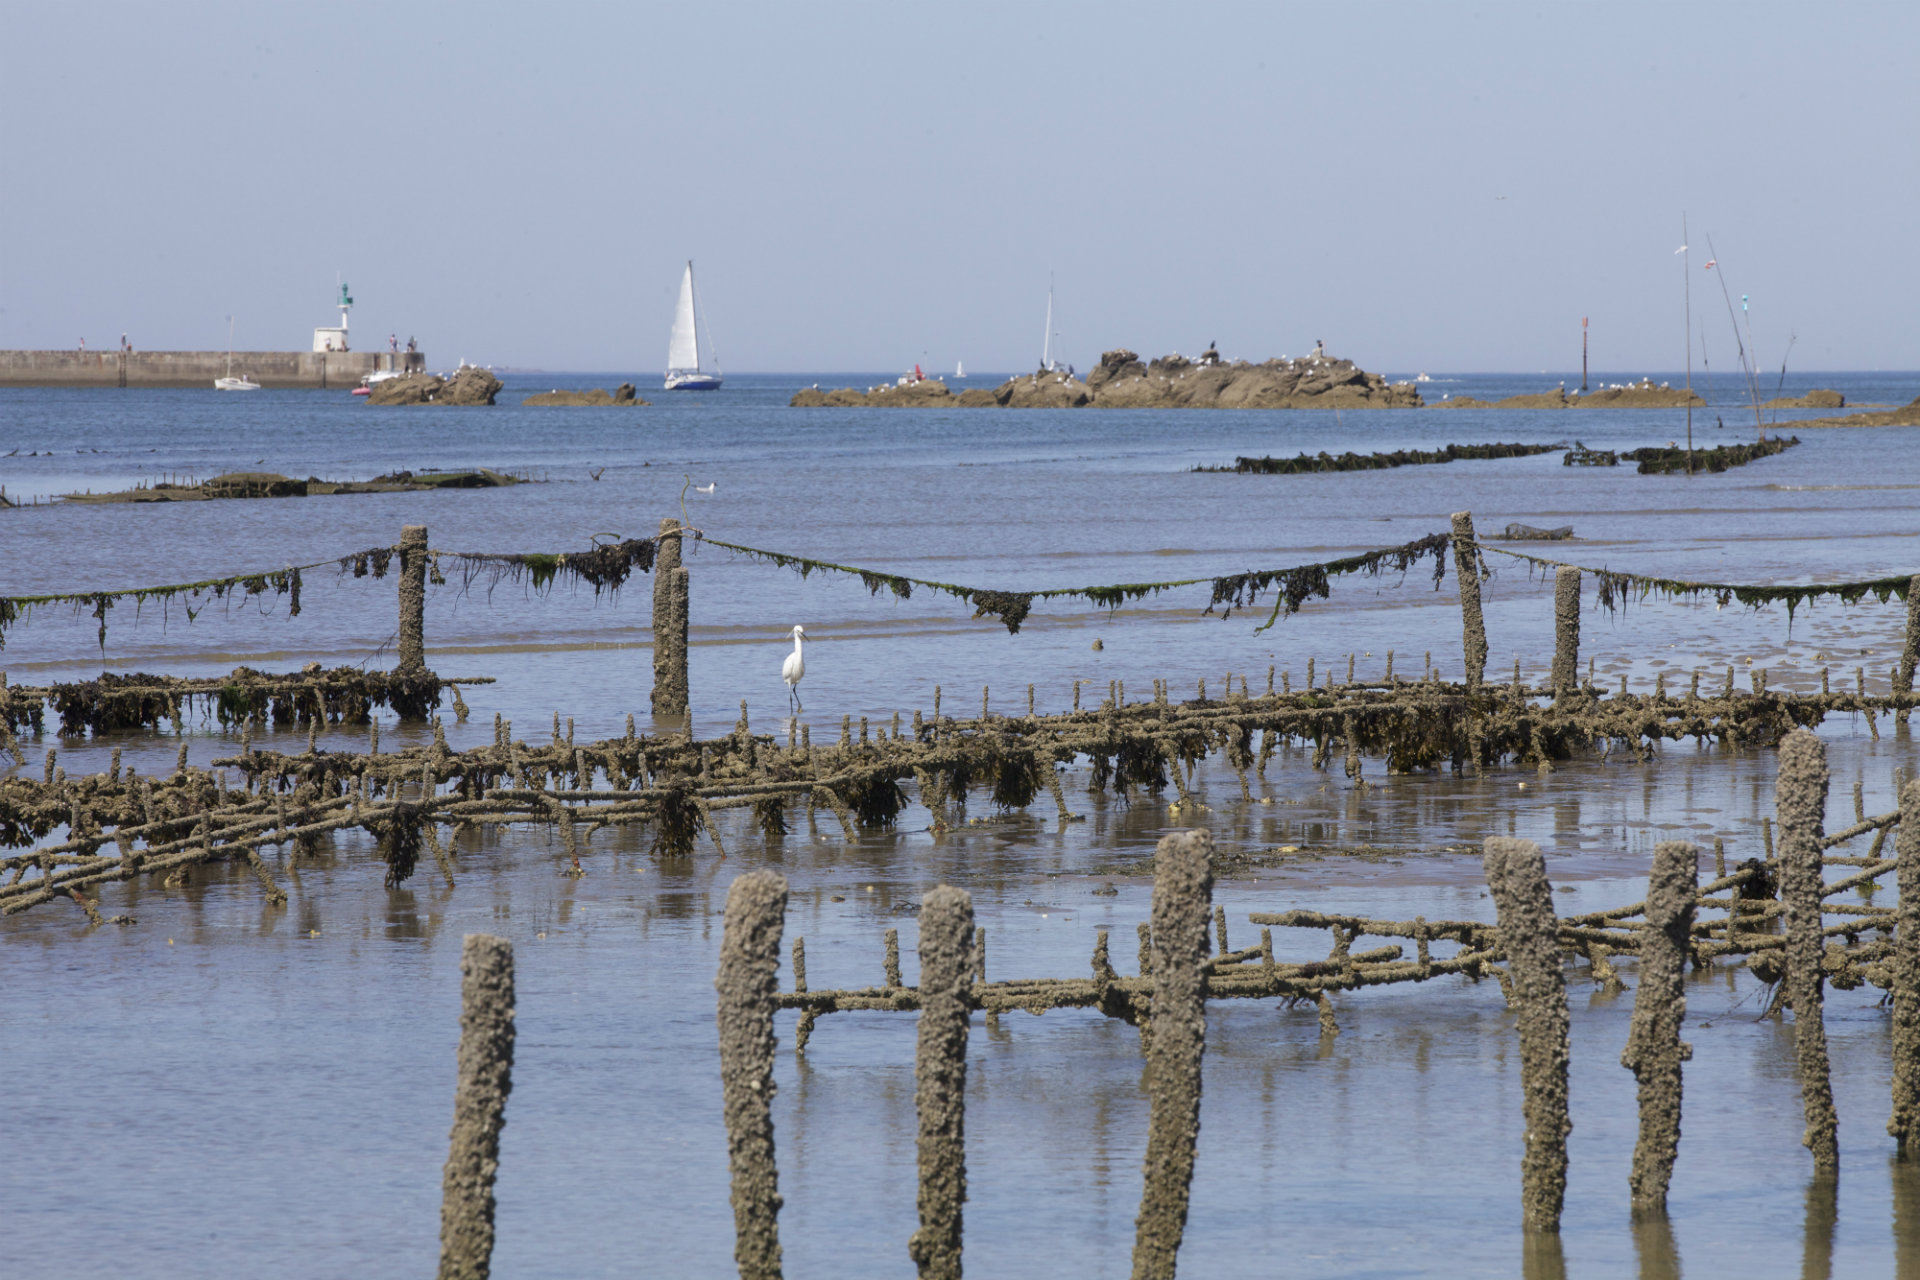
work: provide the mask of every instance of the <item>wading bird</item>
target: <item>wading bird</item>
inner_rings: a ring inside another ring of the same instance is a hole
[[[790,699],[790,712],[802,709],[797,696],[797,686],[804,676],[805,670],[803,650],[804,627],[796,625],[791,633],[794,644],[793,652],[784,660],[781,673],[782,678],[789,687]]]

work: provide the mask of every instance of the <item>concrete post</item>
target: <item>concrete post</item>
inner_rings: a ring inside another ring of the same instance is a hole
[[[1779,878],[1785,909],[1787,940],[1786,994],[1794,1015],[1795,1043],[1806,1121],[1803,1143],[1810,1148],[1818,1176],[1830,1176],[1838,1172],[1837,1118],[1832,1095],[1823,1014],[1822,858],[1820,846],[1829,782],[1825,748],[1816,736],[1802,728],[1787,735],[1779,747],[1776,786]]]
[[[1635,1073],[1638,1084],[1639,1134],[1629,1181],[1632,1210],[1636,1217],[1663,1217],[1680,1133],[1683,1063],[1691,1054],[1679,1037],[1685,1014],[1684,969],[1691,950],[1691,935],[1698,885],[1698,851],[1690,842],[1670,841],[1656,845],[1649,884],[1640,954],[1639,984],[1622,1065]]]
[[[1488,649],[1483,619],[1475,535],[1471,513],[1462,511],[1452,514],[1452,542],[1462,610],[1463,640],[1467,688],[1477,690],[1483,681]]]
[[[486,1280],[494,1237],[494,1184],[498,1169],[500,1132],[504,1124],[504,1106],[511,1089],[515,1004],[512,946],[505,938],[472,933],[464,938],[462,954],[462,1007],[457,1089],[449,1158],[444,1169],[439,1280]]]
[[[1566,1186],[1567,1136],[1572,1126],[1568,1114],[1569,1009],[1560,961],[1557,927],[1543,853],[1537,843],[1496,836],[1485,841],[1484,870],[1496,907],[1501,943],[1506,952],[1518,1015],[1526,1132],[1522,1168],[1523,1209],[1528,1229],[1557,1234]]]
[[[1895,1138],[1901,1159],[1911,1158],[1911,1141],[1920,1131],[1920,780],[1907,782],[1899,795],[1900,821],[1895,841],[1900,897],[1896,910],[1892,1035],[1893,1077],[1893,1111],[1887,1130]]]
[[[1172,1280],[1186,1223],[1199,1128],[1203,1054],[1205,1046],[1205,995],[1213,841],[1205,829],[1163,836],[1156,849],[1151,927],[1153,990],[1148,1068],[1150,1111],[1142,1203],[1137,1217],[1132,1280]]]
[[[1556,648],[1552,669],[1552,684],[1557,704],[1577,691],[1580,629],[1581,573],[1577,568],[1561,567],[1556,570],[1555,591]]]
[[[399,547],[401,562],[399,591],[398,672],[411,674],[425,671],[424,646],[424,607],[427,565],[428,529],[422,525],[403,526]]]
[[[720,1059],[736,1233],[735,1257],[742,1280],[779,1280],[782,1263],[776,1216],[780,1207],[770,1106],[775,1087],[772,1073],[774,1048],[773,1020],[780,941],[788,895],[787,880],[776,872],[765,870],[744,874],[733,882],[727,900],[717,988]]]
[[[918,1121],[918,1227],[907,1247],[921,1277],[956,1280],[962,1276],[963,1208],[967,1193],[964,1138],[966,1051],[969,1030],[974,918],[969,893],[943,885],[925,894],[920,921],[920,1007],[916,1061],[916,1109]]]
[[[681,713],[685,708],[671,706],[672,662],[668,637],[673,631],[672,618],[673,572],[681,567],[682,540],[679,520],[666,518],[661,520],[654,565],[654,590],[652,628],[654,645],[654,680],[651,706],[656,715]]]

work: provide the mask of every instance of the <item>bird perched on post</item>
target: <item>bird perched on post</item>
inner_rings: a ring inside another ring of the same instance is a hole
[[[797,696],[797,686],[804,676],[805,670],[803,650],[804,627],[796,625],[791,634],[794,644],[793,652],[783,661],[781,677],[789,687],[790,699],[790,712],[802,709]]]

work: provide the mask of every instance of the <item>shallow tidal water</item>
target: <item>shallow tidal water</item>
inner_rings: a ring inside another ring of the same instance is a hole
[[[711,989],[726,885],[742,870],[773,864],[792,881],[787,935],[805,934],[812,987],[879,982],[883,930],[898,927],[910,983],[917,897],[941,881],[969,888],[989,937],[989,977],[1080,975],[1102,928],[1127,974],[1152,885],[1134,870],[1166,830],[1213,828],[1233,945],[1258,941],[1246,913],[1290,908],[1491,920],[1476,851],[1487,834],[1539,840],[1566,913],[1637,899],[1657,839],[1724,840],[1729,861],[1757,855],[1772,802],[1772,755],[1683,746],[1559,768],[1391,776],[1370,759],[1360,788],[1297,751],[1276,755],[1247,806],[1230,771],[1201,770],[1201,810],[1088,795],[1083,769],[1065,778],[1075,822],[1061,826],[1046,802],[936,836],[922,807],[850,846],[832,821],[772,846],[731,820],[688,861],[655,862],[635,833],[598,832],[576,881],[550,832],[525,828],[462,843],[456,889],[426,871],[391,892],[364,836],[301,868],[282,911],[230,867],[196,871],[185,889],[108,885],[100,907],[138,923],[94,930],[66,903],[0,920],[0,1060],[18,1085],[0,1129],[9,1276],[425,1274],[431,1271],[451,1105],[461,935],[498,931],[516,944],[519,1038],[502,1155],[496,1275],[728,1275],[732,1250]],[[1557,455],[1319,476],[1191,474],[1243,454],[1361,451],[1505,440],[1629,448],[1682,435],[1683,411],[1411,411],[1356,413],[786,410],[797,386],[869,385],[877,376],[730,377],[723,392],[635,409],[523,410],[518,397],[554,386],[611,386],[629,375],[512,375],[495,409],[372,409],[338,393],[0,391],[0,482],[13,500],[246,468],[353,480],[392,470],[491,465],[545,481],[502,491],[0,511],[0,591],[11,594],[170,582],[331,559],[425,522],[438,549],[568,551],[600,532],[634,536],[684,507],[715,538],[940,580],[1013,589],[1186,578],[1319,561],[1444,530],[1449,511],[1471,508],[1483,537],[1511,522],[1575,525],[1578,541],[1519,548],[1592,566],[1737,582],[1853,579],[1920,570],[1919,465],[1906,430],[1807,431],[1795,450],[1718,476],[1660,477],[1563,467]],[[1445,979],[1336,998],[1340,1035],[1322,1039],[1315,1010],[1227,1000],[1213,1004],[1185,1275],[1507,1276],[1522,1272],[1518,1042],[1495,983]],[[1332,596],[1260,633],[1265,607],[1205,618],[1206,586],[1170,591],[1110,615],[1075,602],[1041,603],[1017,636],[946,596],[871,597],[856,579],[799,576],[706,546],[691,550],[694,727],[786,733],[785,632],[808,627],[804,723],[826,742],[851,718],[975,711],[984,683],[995,711],[1061,710],[1122,680],[1138,700],[1162,677],[1180,698],[1227,678],[1355,670],[1460,673],[1457,596],[1425,572],[1334,580]],[[1920,1275],[1920,1185],[1890,1160],[1887,1017],[1871,989],[1827,994],[1843,1160],[1836,1215],[1811,1200],[1789,1023],[1761,1020],[1762,985],[1724,965],[1690,980],[1686,1110],[1668,1234],[1630,1229],[1625,1188],[1636,1122],[1632,1075],[1617,1065],[1633,1001],[1574,965],[1571,1181],[1561,1243],[1569,1275]],[[975,1021],[968,1084],[967,1266],[978,1276],[1109,1275],[1126,1271],[1147,1125],[1137,1033],[1089,1011]],[[788,1275],[905,1276],[914,1217],[913,1018],[875,1013],[828,1017],[799,1058],[783,1013],[775,1111]],[[488,741],[496,712],[537,742],[560,714],[583,740],[648,728],[650,580],[610,598],[453,580],[428,598],[428,661],[438,672],[498,679],[463,691],[473,719],[446,727],[455,748]],[[396,583],[310,571],[298,619],[284,605],[114,610],[102,650],[92,614],[44,610],[8,631],[0,665],[17,685],[130,669],[185,674],[392,660]],[[1651,598],[1609,617],[1588,586],[1583,643],[1603,684],[1738,680],[1816,689],[1820,671],[1884,692],[1905,616],[1899,601],[1757,611]],[[1822,728],[1834,772],[1829,827],[1893,808],[1893,771],[1920,765],[1908,732],[1835,717]],[[1551,582],[1489,556],[1490,678],[1541,677],[1552,653]],[[145,773],[168,769],[182,740],[201,764],[235,744],[210,721],[184,733],[27,743],[31,773],[51,746],[68,772],[100,770],[116,746]],[[1920,373],[1794,378],[1886,404],[1920,395]],[[1490,397],[1551,386],[1558,377],[1470,377],[1422,391]],[[1723,403],[1694,415],[1701,445],[1753,438]],[[1327,936],[1279,931],[1282,956],[1317,959]],[[388,745],[423,735],[385,722]]]

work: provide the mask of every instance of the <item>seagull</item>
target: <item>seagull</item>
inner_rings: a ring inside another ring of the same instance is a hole
[[[716,484],[711,482],[704,486],[694,486],[694,492],[705,494],[711,494],[715,492]]]
[[[794,644],[793,652],[784,660],[781,672],[782,679],[789,686],[790,698],[790,711],[796,711],[802,708],[797,695],[797,686],[804,676],[805,670],[803,651],[804,627],[796,625],[792,630],[791,634]]]

